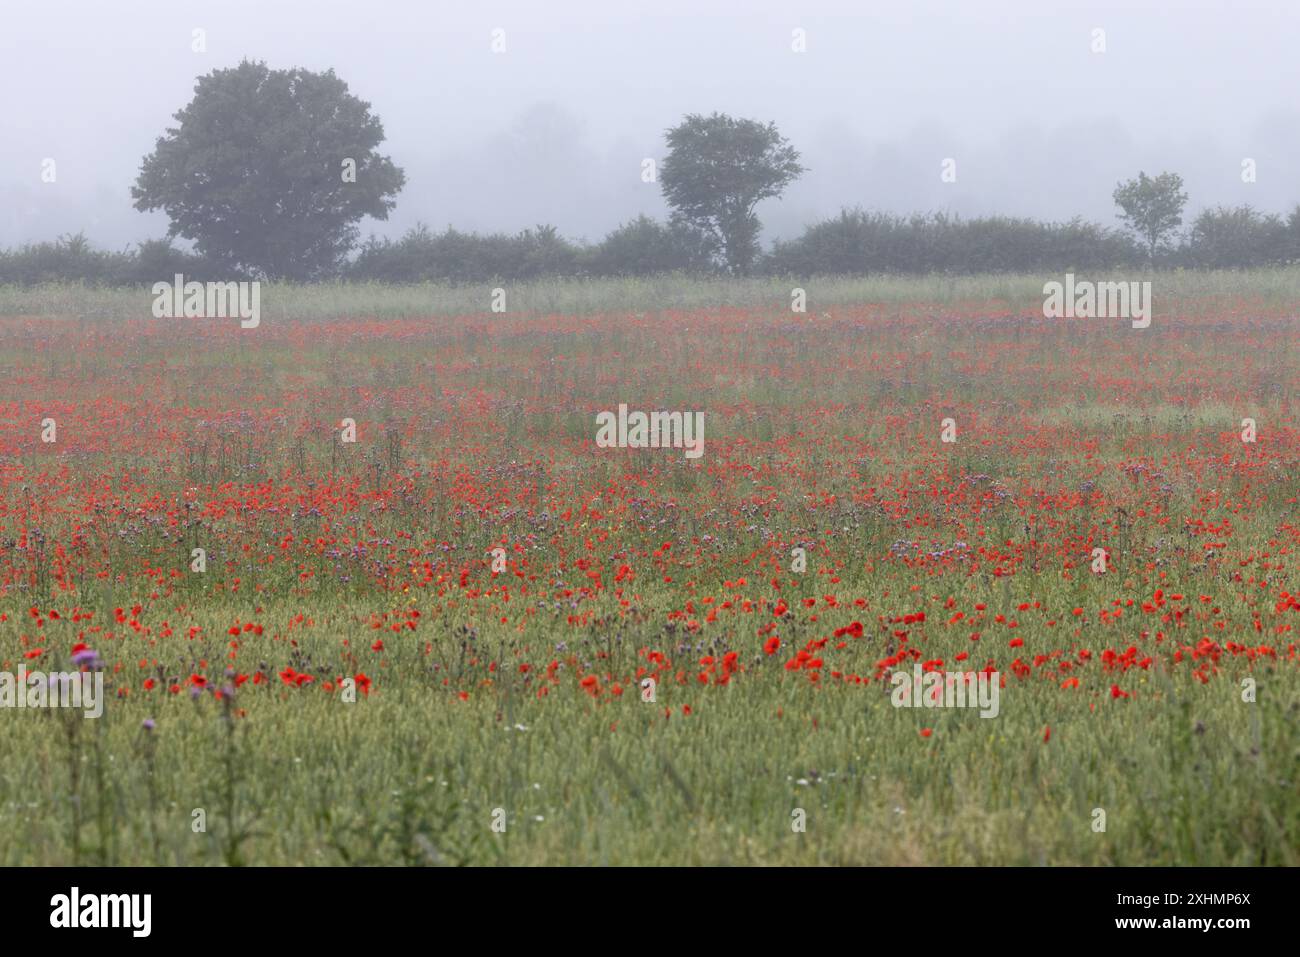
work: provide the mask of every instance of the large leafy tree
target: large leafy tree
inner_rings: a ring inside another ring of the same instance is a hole
[[[1177,173],[1164,172],[1153,178],[1140,171],[1137,178],[1118,184],[1112,198],[1121,211],[1120,218],[1130,230],[1138,235],[1147,246],[1150,260],[1154,263],[1159,248],[1183,221],[1182,215],[1189,196],[1183,191],[1183,181]]]
[[[385,220],[404,181],[403,172],[375,149],[384,139],[382,123],[333,71],[271,70],[264,63],[245,61],[232,68],[216,70],[198,79],[192,101],[174,116],[179,125],[167,129],[143,164],[132,194],[137,210],[163,209],[171,219],[170,235],[191,239],[199,252],[214,262],[277,279],[311,280],[334,273],[358,237],[357,221],[367,216]]]
[[[780,134],[774,124],[734,118],[716,112],[711,115],[690,114],[665,134],[668,147],[660,178],[663,195],[676,216],[713,237],[732,273],[748,274],[759,252],[759,221],[753,209],[762,200],[779,196],[787,185],[805,171],[799,162],[799,154]]]

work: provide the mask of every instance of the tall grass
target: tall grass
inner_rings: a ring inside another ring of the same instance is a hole
[[[1063,279],[1059,273],[908,277],[900,276],[786,278],[774,277],[704,279],[679,275],[614,279],[546,279],[515,283],[394,285],[373,283],[265,284],[262,291],[263,319],[330,319],[344,317],[402,318],[490,313],[494,287],[506,290],[506,311],[512,314],[581,314],[611,312],[653,312],[713,307],[789,307],[794,287],[805,289],[810,314],[823,307],[853,304],[1000,304],[1017,313],[1041,309],[1044,283]],[[1199,308],[1216,309],[1232,303],[1255,303],[1273,306],[1300,305],[1300,266],[1252,270],[1178,271],[1165,272],[1111,271],[1091,277],[1101,280],[1152,280],[1157,311],[1162,302],[1195,302]],[[0,284],[0,315],[87,318],[148,318],[153,298],[148,288],[94,287],[81,284],[49,284],[27,287]]]

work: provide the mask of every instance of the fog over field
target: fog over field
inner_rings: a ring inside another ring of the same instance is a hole
[[[541,934],[645,949],[789,926],[919,940],[969,939],[967,914],[990,939],[1063,940],[1164,928],[1219,935],[1286,925],[1285,869],[1300,861],[1300,0],[0,0],[0,869],[21,867],[10,929],[194,940],[196,915],[230,939],[468,925],[527,947]],[[458,879],[466,905],[392,867],[521,868],[515,887]],[[592,895],[536,868],[636,868],[653,884]],[[855,867],[844,893],[795,893],[774,868]]]
[[[803,226],[853,204],[895,212],[930,210],[1114,222],[1113,186],[1138,170],[1177,169],[1187,185],[1191,214],[1208,205],[1245,203],[1279,213],[1300,199],[1299,4],[1286,0],[1076,2],[927,0],[923,2],[572,3],[316,2],[308,6],[241,1],[136,0],[130,4],[0,0],[0,87],[6,92],[0,152],[0,245],[7,246],[83,230],[94,243],[111,249],[166,233],[166,217],[132,210],[128,191],[144,155],[192,94],[196,76],[252,57],[275,67],[333,68],[383,121],[387,138],[381,149],[406,170],[407,183],[388,222],[363,222],[363,234],[397,235],[418,222],[470,230],[512,231],[551,222],[567,237],[595,239],[636,214],[665,215],[659,187],[640,180],[641,159],[663,156],[662,132],[686,113],[721,111],[777,123],[810,169],[782,198],[759,207],[766,239],[795,236]],[[957,182],[941,183],[939,166],[947,157],[957,160]],[[40,181],[45,158],[58,162],[58,183]],[[1256,160],[1257,182],[1241,182],[1244,158]],[[491,51],[493,29],[505,30],[505,52]],[[192,51],[194,29],[205,30],[206,52]],[[806,31],[806,52],[791,50],[796,29]],[[1105,53],[1093,52],[1095,29],[1105,30]]]

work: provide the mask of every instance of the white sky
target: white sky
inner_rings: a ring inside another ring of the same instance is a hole
[[[166,219],[133,210],[128,191],[143,156],[191,95],[196,75],[250,57],[277,67],[333,68],[385,123],[387,151],[409,177],[389,223],[363,223],[362,230],[392,235],[421,220],[435,227],[511,231],[548,221],[569,237],[594,239],[637,213],[664,214],[657,186],[640,182],[641,158],[662,156],[662,131],[688,112],[723,111],[776,123],[803,154],[810,171],[782,199],[760,208],[769,240],[853,204],[898,212],[936,210],[1114,221],[1110,193],[1119,178],[1171,168],[1185,176],[1193,211],[1208,205],[1246,203],[1282,213],[1300,200],[1300,1],[1284,0],[1074,2],[1070,0],[840,0],[836,2],[545,0],[519,3],[351,0],[0,0],[0,245],[47,239],[79,230],[109,248],[164,234]],[[957,183],[940,182],[940,163],[957,159]],[[506,53],[491,53],[491,30],[506,30]],[[41,183],[41,161],[57,162],[57,183]],[[1257,183],[1241,182],[1241,161],[1257,161]],[[1092,29],[1105,29],[1107,52],[1091,53]],[[206,30],[207,53],[191,51],[192,29]],[[795,27],[807,31],[807,53],[790,50]]]

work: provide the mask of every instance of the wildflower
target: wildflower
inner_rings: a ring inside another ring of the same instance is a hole
[[[79,642],[73,648],[71,657],[73,664],[79,667],[93,668],[101,664],[98,654],[83,643]]]

